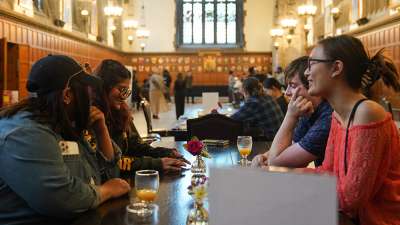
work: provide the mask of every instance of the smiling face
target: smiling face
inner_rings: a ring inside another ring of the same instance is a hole
[[[289,97],[289,99],[293,96],[295,89],[298,88],[300,89],[298,95],[301,96],[306,97],[304,98],[310,99],[310,95],[308,94],[307,89],[303,84],[300,79],[298,73],[296,73],[292,78],[287,80],[287,87],[285,91],[285,95]]]
[[[334,60],[329,58],[325,55],[321,46],[317,46],[311,51],[309,59],[308,66],[305,72],[309,85],[308,93],[312,96],[319,96],[326,97],[330,91],[335,85],[336,81],[332,76],[333,72],[333,65],[335,62]]]
[[[126,92],[129,91],[130,80],[128,79],[124,79],[112,88],[109,93],[108,96],[109,103],[111,108],[114,109],[118,110],[120,109],[122,104],[125,104],[125,101],[129,96],[126,95]]]

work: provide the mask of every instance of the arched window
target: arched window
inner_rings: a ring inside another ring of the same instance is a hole
[[[177,6],[176,10],[177,14],[177,23],[176,41],[177,47],[186,48],[239,48],[243,47],[243,0],[177,0]]]

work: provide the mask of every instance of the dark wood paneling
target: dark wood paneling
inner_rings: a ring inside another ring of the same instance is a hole
[[[259,72],[265,73],[271,70],[272,56],[270,52],[260,53],[227,53],[221,52],[216,55],[218,56],[211,55],[215,64],[215,69],[207,72],[205,64],[211,54],[196,53],[165,53],[139,54],[135,54],[130,57],[133,70],[137,70],[137,75],[139,82],[143,82],[144,79],[146,79],[153,68],[164,69],[168,69],[174,81],[178,73],[186,74],[188,71],[192,71],[193,77],[193,85],[227,85],[228,81],[228,74],[229,70],[233,71],[240,77],[247,76],[248,67],[255,66]]]
[[[81,63],[88,62],[94,67],[98,65],[103,59],[108,58],[116,59],[129,66],[130,61],[124,57],[124,53],[115,51],[79,41],[72,38],[64,37],[58,34],[46,31],[20,23],[4,17],[0,17],[0,38],[6,38],[8,42],[24,46],[19,52],[19,71],[22,76],[18,79],[9,81],[12,87],[17,86],[17,88],[20,92],[20,97],[28,96],[25,87],[26,78],[32,64],[39,59],[49,54],[63,54],[71,56]]]
[[[399,55],[400,47],[400,24],[396,24],[391,26],[380,29],[373,30],[356,36],[361,40],[368,51],[371,55],[375,54],[379,50],[382,48],[385,48],[385,55],[391,58],[399,70],[400,68],[400,53]]]
[[[216,57],[216,69],[211,72],[205,72],[204,66],[204,62],[207,58],[207,54],[199,53],[174,53],[130,54],[111,49],[70,37],[68,35],[62,36],[59,31],[57,32],[31,26],[0,15],[0,38],[6,37],[9,42],[24,46],[19,52],[19,78],[17,82],[20,93],[20,99],[27,95],[25,88],[26,77],[33,63],[39,59],[49,54],[63,54],[71,56],[81,63],[89,62],[94,69],[103,59],[111,58],[119,61],[126,65],[131,65],[134,69],[138,71],[138,77],[141,82],[146,78],[149,71],[155,66],[161,69],[169,69],[174,81],[178,72],[193,71],[194,80],[193,85],[226,85],[228,78],[228,70],[233,70],[240,76],[244,76],[247,72],[248,67],[255,66],[259,68],[259,70],[266,71],[271,69],[271,53],[219,53]],[[176,60],[183,59],[179,62],[166,62],[167,58]],[[161,58],[165,59],[164,61],[157,61]],[[141,57],[143,61],[137,61]],[[153,63],[155,57],[157,60]]]

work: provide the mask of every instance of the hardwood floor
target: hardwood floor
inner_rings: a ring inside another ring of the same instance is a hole
[[[153,129],[171,129],[176,122],[175,105],[173,102],[169,104],[169,111],[159,114],[160,119],[153,119],[152,121]],[[134,119],[134,123],[138,131],[141,136],[147,136],[147,131],[146,124],[144,114],[142,110],[137,111],[135,108],[133,114]],[[193,118],[201,109],[202,105],[201,100],[198,96],[195,100],[195,104],[185,104],[185,114]],[[220,103],[227,103],[228,99],[225,97],[220,97]]]

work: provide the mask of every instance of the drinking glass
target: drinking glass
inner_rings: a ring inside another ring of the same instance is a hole
[[[131,212],[136,213],[141,216],[151,215],[153,211],[154,205],[152,204],[156,198],[159,187],[159,175],[158,171],[154,170],[140,170],[136,171],[135,178],[135,187],[136,197],[141,201],[138,203],[134,203],[128,206],[127,210]]]
[[[237,147],[241,156],[240,165],[244,167],[246,167],[248,164],[247,156],[251,153],[252,145],[252,137],[250,136],[238,136],[237,141]]]

